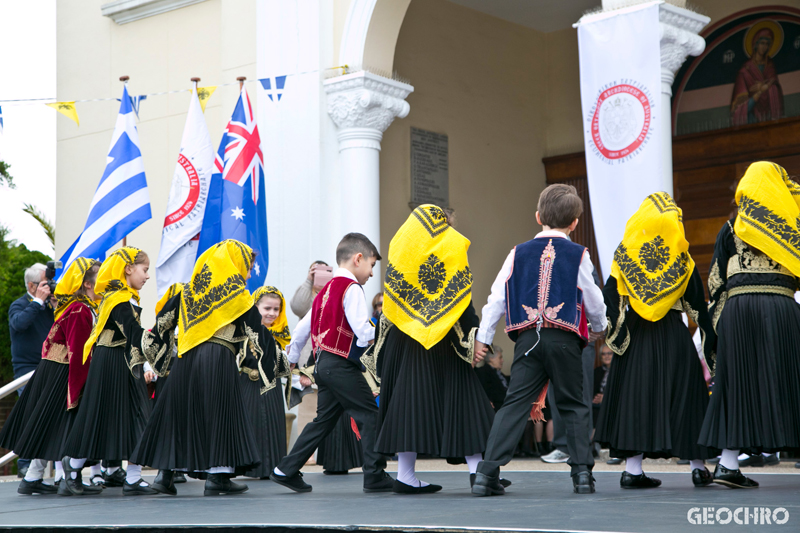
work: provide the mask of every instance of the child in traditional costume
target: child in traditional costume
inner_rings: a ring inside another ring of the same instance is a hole
[[[759,162],[751,164],[736,189],[737,215],[723,226],[717,237],[708,284],[711,300],[710,311],[718,337],[716,374],[708,408],[699,438],[700,445],[723,449],[721,458],[714,473],[714,482],[733,488],[757,488],[759,483],[744,476],[739,469],[738,456],[740,452],[760,453],[800,447],[800,325],[800,309],[794,299],[800,276],[800,186],[791,180],[783,168],[773,163]]]
[[[248,486],[232,482],[231,478],[257,467],[261,461],[258,442],[254,433],[239,381],[239,364],[248,357],[254,356],[260,394],[276,386],[276,378],[289,369],[279,369],[274,339],[261,324],[261,318],[246,287],[254,257],[253,250],[239,241],[226,240],[206,250],[197,260],[190,280],[181,291],[166,303],[156,319],[156,325],[142,336],[138,348],[158,375],[165,375],[171,358],[174,328],[178,327],[178,358],[170,374],[168,383],[156,403],[153,414],[132,456],[132,461],[160,469],[151,487],[162,494],[176,495],[173,470],[187,471],[190,476],[206,479],[204,495],[241,494]]]
[[[677,458],[690,460],[693,484],[700,487],[709,485],[713,478],[702,462],[718,453],[696,443],[708,403],[708,388],[704,378],[703,367],[690,333],[682,318],[683,311],[700,327],[704,358],[712,361],[716,338],[707,309],[702,281],[688,250],[689,244],[685,237],[681,211],[667,193],[656,193],[647,197],[626,225],[624,237],[615,253],[610,275],[603,290],[609,325],[606,343],[616,354],[609,372],[598,419],[595,439],[611,451],[611,456],[628,459],[619,484],[625,489],[660,487],[660,480],[648,477],[642,470],[642,458]]]
[[[141,369],[144,359],[136,348],[143,331],[140,322],[139,292],[149,278],[149,259],[146,253],[136,248],[124,247],[112,253],[103,263],[98,273],[94,291],[102,298],[98,311],[98,319],[83,349],[83,361],[92,360],[86,381],[85,392],[65,445],[63,464],[66,478],[59,487],[59,495],[88,495],[81,481],[81,471],[87,459],[114,461],[128,460],[149,417],[151,407]],[[141,478],[141,467],[134,462],[129,463],[123,490],[124,495],[156,494]]]
[[[297,492],[310,492],[313,488],[303,481],[300,470],[326,436],[331,432],[346,409],[356,422],[360,433],[364,456],[364,492],[384,492],[392,490],[394,480],[384,472],[386,460],[375,448],[377,408],[373,391],[362,373],[360,358],[375,334],[374,327],[369,323],[370,317],[362,287],[372,275],[373,266],[380,258],[380,254],[372,242],[362,234],[350,233],[345,236],[337,247],[336,258],[339,266],[332,278],[315,297],[311,310],[296,327],[289,350],[288,359],[294,366],[299,359],[301,350],[311,335],[315,361],[314,377],[318,388],[317,417],[305,427],[289,455],[285,457],[273,471],[272,480]]]
[[[54,316],[55,321],[42,347],[42,361],[9,416],[0,432],[0,447],[14,450],[20,456],[35,457],[18,489],[19,494],[56,494],[57,487],[43,483],[43,472],[48,460],[56,463],[56,483],[63,475],[61,462],[64,444],[74,418],[89,368],[90,360],[83,362],[83,348],[91,333],[97,307],[96,296],[93,290],[99,267],[98,261],[79,257],[66,269],[55,289],[57,304]],[[101,487],[85,486],[84,490],[100,492]]]
[[[546,188],[540,195],[536,220],[544,228],[534,239],[515,247],[508,256],[492,287],[488,302],[482,311],[482,318],[475,344],[476,357],[483,357],[492,341],[497,323],[505,313],[506,331],[516,345],[508,391],[503,407],[496,413],[483,461],[479,465],[472,493],[478,496],[505,494],[499,478],[499,468],[510,461],[531,412],[533,421],[540,420],[549,378],[554,386],[555,406],[566,426],[567,444],[574,491],[582,494],[594,492],[594,480],[591,473],[594,464],[590,444],[591,412],[583,397],[584,384],[582,350],[588,341],[600,337],[606,326],[605,306],[601,291],[594,283],[592,276],[593,267],[586,248],[570,241],[567,237],[576,227],[583,208],[581,200],[573,186],[554,184]],[[587,317],[595,334],[589,335]]]
[[[423,205],[415,209],[391,241],[384,287],[386,301],[380,318],[375,346],[364,359],[368,368],[374,368],[381,384],[381,393],[376,450],[384,454],[398,456],[398,473],[393,489],[395,493],[408,494],[431,493],[441,490],[441,486],[420,481],[415,474],[415,463],[418,452],[438,457],[466,459],[472,480],[484,451],[494,415],[491,404],[474,369],[474,338],[479,322],[471,301],[472,274],[469,267],[467,253],[470,241],[452,228],[444,211],[435,205]]]
[[[272,387],[265,393],[261,395],[260,379],[257,367],[258,362],[252,353],[248,353],[247,357],[242,361],[240,378],[246,409],[251,418],[254,432],[260,451],[261,465],[245,473],[244,476],[267,479],[277,463],[287,454],[286,424],[285,405],[281,386]],[[253,302],[261,317],[261,324],[269,330],[276,343],[276,354],[285,359],[285,349],[291,339],[285,310],[286,304],[282,294],[277,288],[270,286],[259,287],[253,295]],[[282,366],[288,368],[288,362]]]

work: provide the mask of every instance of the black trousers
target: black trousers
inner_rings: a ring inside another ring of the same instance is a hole
[[[321,352],[315,367],[315,381],[318,386],[317,415],[314,420],[305,427],[296,442],[290,454],[283,458],[276,468],[288,476],[297,474],[319,445],[333,430],[343,412],[347,410],[358,425],[364,457],[364,484],[381,480],[387,462],[384,456],[374,451],[377,432],[377,418],[378,408],[371,390],[362,374],[360,367],[353,362],[342,357],[328,352]]]
[[[572,474],[585,471],[591,471],[594,465],[587,428],[591,426],[591,412],[584,399],[584,383],[581,342],[576,334],[561,329],[543,328],[540,332],[541,338],[534,349],[525,355],[536,343],[538,338],[536,330],[529,330],[521,333],[516,342],[509,387],[504,404],[496,414],[488,441],[484,459],[478,466],[478,471],[489,476],[498,476],[500,466],[507,464],[513,457],[514,447],[521,437],[532,406],[548,378],[553,391],[555,402],[554,408],[559,411],[566,434],[566,443]]]

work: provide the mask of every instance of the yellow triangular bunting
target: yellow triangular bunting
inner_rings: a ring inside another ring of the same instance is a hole
[[[214,92],[217,86],[208,86],[206,87],[197,87],[197,93],[200,104],[203,111],[205,111],[206,104]]]
[[[67,102],[57,102],[45,104],[48,106],[53,108],[59,112],[72,120],[79,126],[79,119],[74,100]]]

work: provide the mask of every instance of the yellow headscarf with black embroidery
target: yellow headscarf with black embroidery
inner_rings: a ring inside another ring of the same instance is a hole
[[[205,251],[197,260],[190,280],[184,287],[181,293],[178,345],[178,355],[180,356],[209,339],[222,327],[230,323],[250,309],[253,305],[252,297],[246,287],[246,281],[253,263],[252,251],[250,247],[238,241],[230,239],[217,244]]]
[[[169,300],[182,292],[184,284],[182,283],[173,283],[168,289],[164,295],[160,298],[155,307],[155,312],[157,316]]]
[[[471,298],[472,274],[468,264],[467,251],[471,242],[449,225],[443,209],[427,203],[415,209],[390,242],[385,281],[385,294],[383,312],[394,325],[428,349],[443,339],[469,305]]]
[[[256,290],[253,296],[253,305],[257,305],[260,299],[267,295],[272,295],[277,296],[280,300],[280,313],[271,326],[267,327],[278,344],[284,350],[291,340],[291,336],[286,315],[286,302],[281,292],[275,286],[263,286]]]
[[[94,290],[96,294],[102,298],[98,310],[98,319],[84,348],[83,363],[87,361],[93,347],[102,331],[113,309],[119,304],[127,302],[132,298],[138,303],[139,299],[138,291],[128,286],[125,271],[126,266],[133,265],[137,256],[142,251],[132,247],[123,247],[113,252],[102,264],[98,273]]]
[[[628,296],[631,307],[644,319],[654,322],[661,319],[685,293],[695,264],[688,252],[689,244],[685,237],[681,210],[667,193],[659,192],[648,196],[637,211],[627,222],[623,239],[615,252],[611,275],[617,280],[619,295]]]
[[[791,180],[783,167],[769,162],[757,162],[750,165],[737,188],[735,197],[738,207],[737,217],[734,226],[734,233],[749,245],[759,250],[791,271],[795,276],[800,277],[800,186]]]
[[[90,306],[92,310],[96,310],[98,305],[95,301],[85,295],[76,295],[76,292],[82,287],[84,278],[86,274],[95,264],[99,264],[97,260],[78,257],[72,263],[63,274],[56,287],[54,295],[57,301],[57,306],[53,317],[57,321],[68,307],[75,301],[79,301],[85,303]]]

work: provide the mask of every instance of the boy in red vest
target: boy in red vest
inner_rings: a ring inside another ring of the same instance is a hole
[[[339,243],[336,254],[338,268],[331,279],[314,298],[311,309],[295,328],[287,356],[293,368],[300,357],[300,353],[310,337],[315,358],[315,381],[318,386],[317,417],[305,427],[290,453],[275,468],[270,478],[277,483],[297,492],[310,492],[313,487],[303,481],[300,470],[325,438],[334,428],[343,412],[347,410],[356,422],[360,434],[364,457],[364,492],[392,492],[394,481],[384,470],[386,463],[385,457],[374,451],[378,408],[371,390],[362,373],[360,358],[367,346],[373,342],[375,329],[370,323],[371,313],[368,309],[362,286],[372,277],[374,265],[381,257],[376,247],[367,237],[359,233],[348,233]]]
[[[536,219],[544,229],[532,240],[517,246],[509,254],[491,289],[491,294],[482,311],[482,319],[475,343],[475,356],[484,356],[492,342],[496,325],[504,313],[506,318],[506,333],[516,342],[509,386],[502,408],[496,413],[483,461],[478,465],[473,495],[484,496],[505,494],[499,480],[499,468],[512,460],[515,445],[519,442],[532,406],[535,411],[543,406],[548,379],[554,388],[555,403],[565,426],[575,493],[594,493],[594,480],[591,473],[594,464],[589,437],[591,410],[583,401],[582,349],[587,343],[601,337],[606,327],[606,308],[601,290],[593,283],[591,261],[586,248],[569,240],[568,236],[577,226],[583,207],[574,187],[555,183],[540,194]],[[587,318],[592,326],[592,334],[588,333]]]

